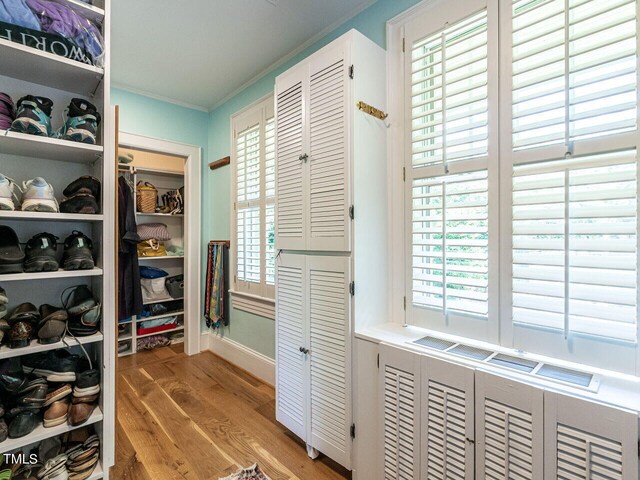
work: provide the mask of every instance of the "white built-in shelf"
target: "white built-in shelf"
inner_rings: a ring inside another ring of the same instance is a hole
[[[72,347],[80,344],[84,345],[103,341],[103,333],[97,333],[92,335],[83,337],[75,337],[76,339],[70,336],[65,337],[64,342],[60,341],[52,344],[39,344],[36,339],[31,341],[29,346],[22,348],[12,349],[6,346],[0,347],[0,360],[8,358],[63,348]],[[0,448],[3,446],[0,443]]]
[[[18,281],[37,280],[42,280],[64,278],[77,278],[95,276],[101,276],[103,272],[101,268],[95,268],[88,270],[76,270],[66,271],[61,269],[57,271],[49,272],[22,273],[8,274],[0,274],[0,282]]]
[[[23,220],[38,221],[73,222],[100,222],[104,221],[104,216],[100,214],[93,215],[87,214],[72,214],[60,213],[20,211],[8,211],[0,210],[0,219],[5,220]]]
[[[118,337],[118,340],[119,342],[129,340],[132,338],[132,334],[130,333],[128,333]]]
[[[171,341],[171,345],[180,344],[184,343],[184,337],[180,337],[180,338],[172,340]]]
[[[49,53],[0,38],[0,74],[30,82],[80,94],[86,97],[91,97],[104,76],[104,69],[81,63],[61,56]]]
[[[169,171],[144,167],[134,166],[137,175],[144,175],[165,176],[178,177],[183,177],[185,176],[184,172],[173,171]]]
[[[83,17],[86,18],[99,25],[103,23],[105,13],[103,9],[93,5],[84,2],[79,0],[52,0],[53,2],[64,5],[69,7],[79,14]]]
[[[177,298],[171,298],[167,299],[155,300],[147,302],[144,302],[144,305],[149,305],[153,304],[162,303],[166,302],[183,300],[184,298],[185,297],[181,297]]]
[[[94,411],[87,421],[80,425],[76,426],[72,426],[67,423],[57,426],[49,428],[45,428],[41,423],[31,434],[15,439],[6,439],[4,442],[0,443],[0,448],[4,452],[11,452],[22,447],[40,442],[48,438],[54,437],[79,428],[97,423],[103,419],[103,414],[99,407],[96,407]]]
[[[155,213],[150,213],[136,212],[137,217],[138,216],[144,216],[167,217],[174,217],[183,218],[185,214],[175,214]]]
[[[137,336],[138,339],[156,335],[162,335],[171,333],[184,330],[184,326],[179,326],[177,327],[172,329],[155,332],[141,335],[139,333]]]
[[[130,319],[126,321],[120,321],[119,320],[118,325],[126,325],[131,324],[133,320],[131,319]]]
[[[102,479],[104,475],[101,463],[99,460],[94,469],[94,470],[87,480],[95,480]]]
[[[8,131],[9,130],[0,130],[0,154],[13,155],[52,160],[77,163],[92,164],[102,156],[104,150],[103,146],[86,144],[78,142]],[[0,73],[2,70],[2,51],[0,47]]]
[[[139,261],[155,261],[162,260],[175,259],[179,259],[183,260],[185,256],[173,256],[167,255],[167,256],[147,257],[142,257],[144,256],[138,257]]]
[[[169,312],[159,315],[141,318],[136,318],[136,323],[138,322],[142,322],[152,320],[167,318],[175,316],[179,316],[184,315],[184,311],[176,311],[172,312]]]

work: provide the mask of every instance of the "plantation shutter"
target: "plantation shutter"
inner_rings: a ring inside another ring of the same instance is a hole
[[[636,0],[514,0],[512,4],[512,54],[513,148],[518,150],[564,143],[570,150],[572,142],[635,130],[637,126],[637,75]]]
[[[265,281],[268,287],[268,296],[275,282],[275,191],[276,187],[275,172],[275,165],[276,161],[275,150],[275,117],[267,119],[265,130],[265,164],[264,166],[265,176],[265,242],[264,246],[265,252],[264,261]]]
[[[566,333],[580,333],[633,342],[637,341],[637,160],[635,150],[519,166],[514,169],[513,186],[513,282],[512,287],[513,321],[517,324],[562,330]]]

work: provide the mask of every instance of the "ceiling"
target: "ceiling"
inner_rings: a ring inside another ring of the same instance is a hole
[[[371,0],[181,0],[117,0],[112,2],[112,82],[116,86],[152,96],[207,110],[212,109],[280,61],[301,50],[375,1]]]

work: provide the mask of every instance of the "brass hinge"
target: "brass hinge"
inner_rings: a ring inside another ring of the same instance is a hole
[[[403,298],[403,307],[406,312],[406,304],[407,306],[406,297],[405,295]]]
[[[403,38],[402,41],[402,52],[405,52],[405,38]]]
[[[354,218],[354,207],[352,204],[349,209],[349,216],[352,221]]]
[[[403,172],[402,174],[403,178],[403,182],[406,181],[406,167],[403,167]]]
[[[380,355],[378,352],[377,357],[377,368],[381,367],[380,366]]]
[[[349,78],[352,79],[354,78],[354,65],[351,65],[349,68]]]
[[[355,294],[355,283],[353,280],[349,285],[349,291],[352,296],[356,295]]]
[[[352,424],[350,430],[350,434],[352,439],[355,439],[355,424]]]

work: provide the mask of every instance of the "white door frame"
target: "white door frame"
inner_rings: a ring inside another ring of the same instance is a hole
[[[185,205],[187,206],[184,219],[184,244],[185,248],[184,275],[187,280],[187,286],[184,299],[185,323],[185,354],[190,355],[200,353],[201,297],[201,262],[200,253],[201,231],[201,160],[202,152],[201,147],[190,145],[124,132],[119,132],[119,147],[148,151],[185,158]]]

